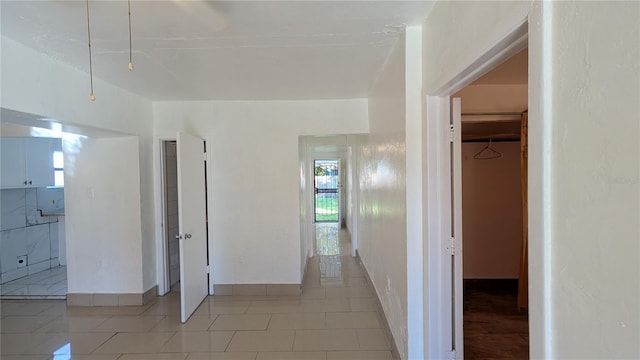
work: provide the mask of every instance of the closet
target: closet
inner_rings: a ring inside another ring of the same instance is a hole
[[[467,359],[494,358],[528,358],[527,272],[526,235],[527,121],[528,92],[527,77],[527,50],[519,54],[452,96],[461,98],[462,110],[461,126],[462,134],[461,154],[462,176],[462,223],[464,354]]]
[[[522,200],[520,154],[520,112],[497,112],[493,113],[463,113],[462,132],[463,218],[464,250],[463,266],[465,279],[519,279],[520,253],[522,245]]]

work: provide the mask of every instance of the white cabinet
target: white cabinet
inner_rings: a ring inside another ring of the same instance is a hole
[[[28,182],[28,186],[38,187],[54,185],[53,152],[55,148],[55,141],[59,142],[59,139],[45,138],[25,138],[25,151],[26,177]]]
[[[26,176],[25,155],[24,138],[14,138],[4,137],[0,139],[0,186],[4,188],[9,187],[22,187],[26,186]]]
[[[0,187],[5,188],[36,187],[49,186],[54,184],[53,152],[59,139],[47,138],[18,138],[2,137],[0,141]]]

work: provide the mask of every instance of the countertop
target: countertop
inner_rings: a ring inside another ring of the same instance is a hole
[[[38,212],[39,211],[41,216],[65,216],[65,212],[64,209],[46,210],[40,210],[39,208]]]

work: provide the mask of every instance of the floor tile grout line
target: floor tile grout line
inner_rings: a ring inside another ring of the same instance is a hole
[[[238,331],[234,331],[234,332],[226,346],[224,352],[227,352],[230,346]]]
[[[112,336],[107,339],[90,352],[88,353],[91,354],[95,354],[93,353],[105,344],[116,336],[120,332],[114,332]]]
[[[323,329],[327,329],[327,312],[322,313],[324,314],[323,319]]]
[[[294,336],[291,346],[291,350],[293,353],[295,346],[295,342],[297,335],[297,329],[294,329]]]
[[[274,314],[269,314],[269,320],[267,321],[267,325],[265,329],[265,330],[269,330],[270,322],[271,324],[272,316]]]

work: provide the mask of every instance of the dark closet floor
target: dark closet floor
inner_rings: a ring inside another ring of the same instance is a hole
[[[528,315],[526,310],[519,312],[517,308],[517,281],[509,280],[464,280],[464,359],[529,359]]]

